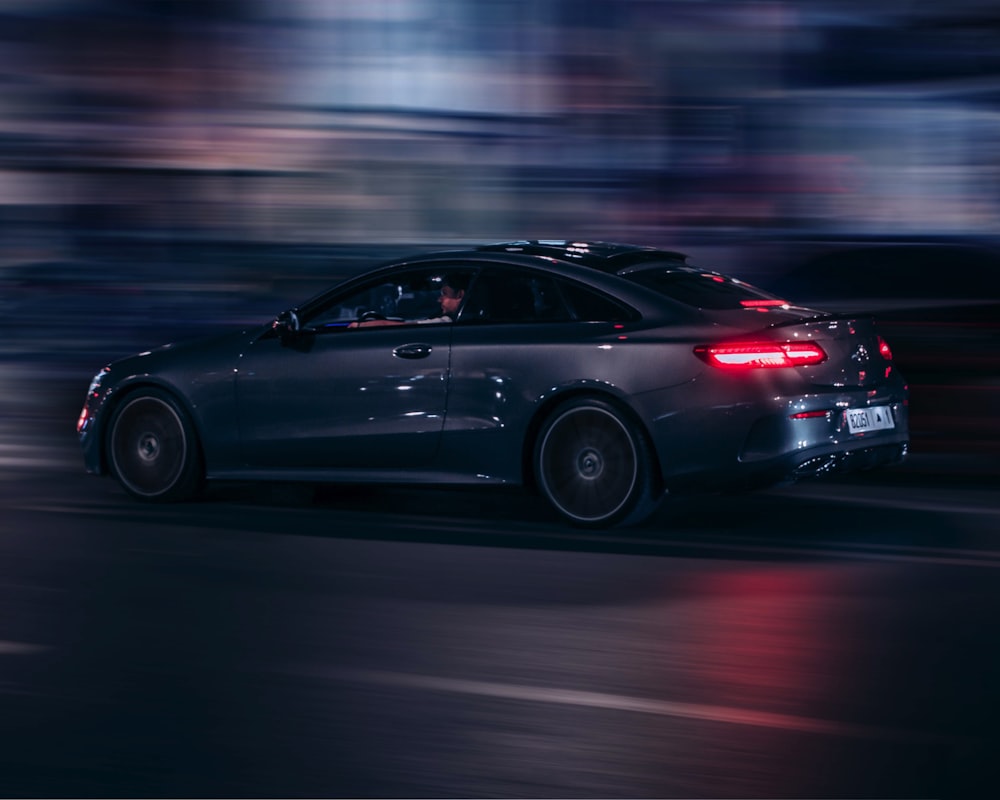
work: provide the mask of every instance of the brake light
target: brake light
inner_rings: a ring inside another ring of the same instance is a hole
[[[694,354],[714,367],[731,369],[778,368],[815,365],[827,360],[826,352],[817,344],[812,342],[792,343],[749,342],[712,344],[694,347]]]
[[[787,301],[779,299],[745,299],[740,301],[740,305],[746,308],[779,307],[788,305]]]
[[[880,335],[877,337],[879,348],[879,352],[883,359],[890,362],[893,358],[891,349],[886,341]]]

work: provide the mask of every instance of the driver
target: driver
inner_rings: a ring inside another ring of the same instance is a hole
[[[441,315],[429,318],[416,320],[394,320],[386,319],[360,320],[349,324],[348,328],[385,326],[409,324],[426,324],[449,323],[454,321],[464,298],[468,283],[468,276],[463,274],[454,274],[446,277],[442,285],[438,299],[441,309]]]

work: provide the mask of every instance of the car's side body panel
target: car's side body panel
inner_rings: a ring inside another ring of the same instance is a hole
[[[247,348],[240,361],[236,381],[236,409],[239,421],[242,462],[252,468],[406,468],[424,465],[433,459],[445,418],[451,325],[424,325],[303,335],[289,344],[273,336],[262,336]]]

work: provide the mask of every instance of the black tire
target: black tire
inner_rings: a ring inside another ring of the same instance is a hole
[[[135,498],[148,501],[174,502],[193,498],[199,493],[203,483],[203,468],[196,436],[187,414],[168,393],[155,389],[142,389],[125,397],[113,417],[108,436],[108,458],[111,471],[125,490]]]
[[[650,515],[658,503],[654,468],[647,439],[628,418],[612,404],[593,398],[579,398],[558,406],[543,424],[536,442],[534,463],[537,485],[552,507],[571,524],[583,527],[602,528],[622,524],[636,524]]]

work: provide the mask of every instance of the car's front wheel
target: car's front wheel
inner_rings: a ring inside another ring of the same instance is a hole
[[[194,431],[186,413],[170,395],[158,389],[143,389],[125,398],[115,414],[109,432],[108,453],[111,470],[125,490],[136,498],[152,501],[177,501],[191,498],[199,492],[203,478],[202,462]]]
[[[539,489],[557,512],[574,525],[598,528],[624,523],[633,524],[645,518],[655,509],[658,499],[654,469],[650,449],[642,432],[613,404],[594,398],[578,398],[557,408],[542,426],[535,447],[535,472]]]

